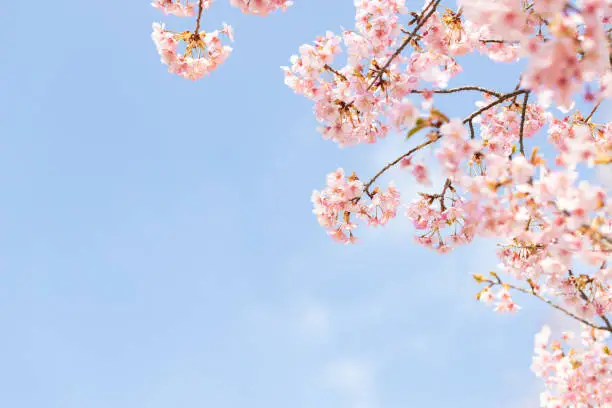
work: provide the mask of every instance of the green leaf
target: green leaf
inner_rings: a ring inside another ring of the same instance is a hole
[[[416,122],[414,127],[407,133],[406,139],[408,139],[416,133],[430,125],[430,123],[429,119],[419,118],[418,118]]]

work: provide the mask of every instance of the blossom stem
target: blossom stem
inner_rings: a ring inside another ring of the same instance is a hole
[[[435,138],[431,138],[412,149],[407,152],[386,165],[364,186],[364,191],[371,197],[369,189],[374,182],[384,173],[391,168],[399,163],[403,159],[410,156],[414,153],[429,145],[434,143],[442,137],[438,132]]]
[[[389,58],[385,64],[383,65],[374,79],[368,87],[368,91],[369,90],[380,81],[384,73],[391,64],[394,59],[399,56],[406,46],[408,46],[414,37],[426,22],[436,10],[441,0],[432,0],[424,10],[420,17],[417,20],[418,24],[393,54]]]
[[[347,77],[341,73],[334,69],[334,68],[327,64],[325,64],[324,67],[327,70],[333,73],[345,81],[348,81]]]
[[[443,136],[438,132],[434,138],[431,138],[405,153],[383,167],[364,187],[364,192],[371,197],[372,195],[369,190],[372,184],[383,174],[391,168],[399,163],[403,159],[410,156],[417,151],[439,140]],[[471,124],[471,121],[476,117],[487,110],[501,103],[506,100],[529,91],[525,90],[518,90],[501,96],[495,101],[494,101],[473,113],[465,119],[463,121],[464,124]],[[470,126],[470,127],[473,132],[473,126]]]
[[[525,157],[524,144],[523,138],[524,134],[524,130],[526,117],[526,111],[528,103],[529,94],[529,90],[525,93],[521,114],[521,120],[519,133],[520,153],[521,153],[523,157]]]
[[[582,318],[566,309],[556,304],[537,293],[532,289],[527,289],[507,283],[503,283],[498,277],[497,282],[489,280],[485,281],[492,284],[492,286],[499,285],[503,285],[507,287],[535,297],[554,308],[564,313],[570,317],[586,325],[595,329],[608,331],[612,333],[612,329],[605,326],[600,326],[587,320]]]
[[[203,11],[204,7],[203,6],[203,1],[205,0],[199,0],[198,9],[198,13],[196,21],[196,25],[195,29],[194,34],[198,35],[200,30],[200,24],[201,18]]]
[[[502,96],[496,100],[476,111],[463,120],[463,123],[466,124],[476,117],[482,113],[495,106],[503,102],[508,99],[525,93],[530,91],[524,90],[517,90],[510,93],[506,94]]]
[[[503,95],[498,92],[481,87],[477,86],[462,86],[460,87],[445,89],[423,90],[412,90],[411,93],[420,94],[431,92],[437,94],[448,94],[455,93],[463,91],[479,91],[499,98]]]
[[[588,123],[591,119],[599,107],[601,105],[602,101],[599,101],[593,108],[589,114],[584,120],[585,123]]]
[[[580,295],[581,298],[587,303],[591,303],[591,302],[586,294],[583,289],[578,286],[575,281],[572,281],[574,285],[574,286],[578,291]],[[598,316],[603,320],[607,327],[610,332],[612,332],[612,324],[609,319],[604,314]],[[570,269],[568,272],[570,276],[574,276],[572,271]]]

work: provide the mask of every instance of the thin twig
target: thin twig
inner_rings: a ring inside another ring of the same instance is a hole
[[[369,189],[374,182],[384,173],[392,167],[399,163],[403,159],[409,156],[427,146],[439,140],[442,136],[438,133],[435,138],[431,138],[412,149],[407,152],[386,165],[375,175],[370,180],[364,187],[364,191],[371,197],[371,192],[370,194]]]
[[[409,35],[398,48],[389,58],[385,64],[380,69],[378,73],[366,90],[370,90],[373,86],[379,82],[387,68],[388,68],[394,59],[401,54],[401,53],[412,40],[417,33],[422,27],[429,18],[435,11],[441,0],[432,0],[424,10],[418,20],[418,24]],[[431,8],[427,13],[426,12],[427,8]]]
[[[523,138],[524,134],[524,130],[526,117],[526,112],[528,101],[529,96],[529,92],[526,92],[524,98],[521,114],[521,118],[519,134],[520,152],[521,153],[523,157],[525,157],[524,144]]]
[[[517,90],[502,96],[496,100],[476,111],[464,119],[462,123],[466,124],[476,117],[482,113],[495,106],[505,101],[506,100],[521,94],[528,92],[527,90]]]
[[[510,41],[495,39],[480,39],[479,41],[486,44],[490,43],[507,44],[518,44],[518,41]]]
[[[584,120],[585,123],[589,122],[599,107],[601,105],[602,101],[599,101],[594,107],[589,114]]]
[[[445,200],[444,200],[447,190],[451,187],[452,183],[450,178],[447,178],[444,185],[443,189],[440,195],[440,209],[443,213],[446,209]]]
[[[338,76],[345,81],[348,81],[347,77],[338,71],[334,69],[334,68],[327,64],[325,64],[324,67],[327,70],[333,73]]]
[[[575,282],[574,281],[574,285],[580,294],[581,298],[587,303],[592,303],[589,299],[584,290],[577,286]],[[612,332],[612,324],[609,319],[604,314],[598,316],[603,320],[607,327],[610,332]],[[568,272],[570,276],[574,276],[573,272],[570,269]]]
[[[196,23],[196,27],[194,33],[194,34],[199,35],[201,17],[203,12],[204,7],[203,6],[203,1],[205,0],[199,0],[198,9],[198,13]]]
[[[530,290],[512,285],[505,284],[509,287],[524,293],[532,295],[556,309],[562,312],[578,321],[598,330],[603,330],[612,332],[612,330],[604,326],[599,326],[584,319],[569,311],[547,299],[531,290]]]
[[[471,139],[475,139],[475,133],[474,129],[473,122],[474,121],[470,120],[468,122],[470,130],[470,137]]]
[[[386,165],[364,186],[364,190],[368,196],[372,196],[369,190],[372,184],[384,173],[397,164],[403,159],[411,155],[417,151],[435,142],[443,136],[438,132],[435,137],[426,141],[405,153]],[[526,92],[526,90],[519,90],[501,96],[496,100],[474,112],[463,121],[464,124],[471,124],[472,119],[490,108],[499,104],[508,99]],[[471,130],[473,131],[473,126],[471,126]]]
[[[417,94],[421,94],[430,92],[436,94],[450,94],[459,92],[464,91],[479,91],[499,98],[503,95],[498,92],[481,87],[477,86],[462,86],[454,88],[446,89],[422,90],[412,90],[411,93]]]
[[[582,318],[547,299],[537,293],[532,289],[531,290],[510,284],[504,283],[498,278],[496,282],[489,280],[484,280],[495,285],[502,285],[507,287],[535,297],[554,308],[562,312],[580,322],[588,326],[599,330],[603,330],[612,332],[612,330],[604,326],[599,326]]]

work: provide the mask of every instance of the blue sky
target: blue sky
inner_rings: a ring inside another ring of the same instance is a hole
[[[0,406],[15,408],[237,408],[318,408],[481,407],[523,408],[537,406],[538,383],[529,371],[533,336],[550,314],[543,307],[518,297],[524,309],[516,316],[498,316],[473,299],[477,289],[469,273],[488,271],[496,266],[491,244],[483,242],[442,257],[414,245],[409,223],[402,217],[385,230],[361,231],[362,243],[351,248],[332,243],[311,214],[310,191],[323,186],[326,174],[341,165],[366,177],[408,147],[399,135],[377,145],[340,149],[318,135],[310,103],[284,86],[281,69],[298,47],[328,29],[351,28],[354,10],[350,0],[300,0],[287,12],[264,19],[244,15],[219,0],[203,20],[204,28],[217,28],[224,20],[236,28],[235,52],[219,70],[195,84],[165,72],[150,40],[151,22],[165,20],[171,29],[191,27],[192,21],[164,17],[145,1],[91,2],[56,0],[52,2],[0,1],[6,17],[0,30],[8,39],[0,71],[0,135],[0,184],[4,192],[0,205],[0,326]],[[517,73],[504,66],[467,60],[465,72],[453,84],[478,83],[511,90]],[[461,117],[473,106],[451,98],[440,101],[442,107]],[[408,175],[399,171],[389,175],[409,194],[416,192]]]

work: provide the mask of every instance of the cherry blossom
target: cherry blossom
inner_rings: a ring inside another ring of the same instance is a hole
[[[265,16],[274,11],[278,9],[285,10],[294,3],[292,1],[284,0],[230,0],[230,3],[232,6],[240,8],[244,13],[248,13],[258,15]]]
[[[353,231],[357,226],[354,222],[355,218],[374,226],[383,225],[396,216],[399,200],[399,193],[391,182],[386,192],[382,192],[377,188],[365,199],[363,191],[364,185],[355,174],[346,177],[343,169],[338,169],[327,176],[327,186],[321,191],[314,191],[312,195],[312,201],[314,205],[313,213],[317,216],[320,225],[327,229],[328,233],[334,240],[344,243],[353,243],[357,241]]]
[[[582,346],[563,349],[575,336],[564,332],[560,340],[550,341],[551,331],[546,327],[537,335],[532,371],[544,380],[545,389],[540,402],[542,407],[612,407],[612,369],[609,336],[612,331],[612,269],[608,266],[612,245],[612,202],[608,197],[610,191],[592,176],[594,168],[612,165],[612,124],[595,121],[598,109],[612,94],[612,2],[608,0],[557,1],[553,0],[461,0],[456,10],[442,9],[440,0],[428,0],[419,8],[411,11],[404,0],[355,0],[354,26],[337,32],[327,31],[299,47],[283,69],[285,84],[294,92],[311,100],[320,135],[341,147],[376,143],[384,137],[405,137],[407,149],[366,180],[339,168],[328,175],[325,187],[312,193],[313,213],[332,240],[347,244],[355,244],[358,225],[383,226],[396,217],[401,206],[412,224],[417,244],[444,254],[477,238],[496,240],[499,263],[495,271],[473,274],[479,288],[476,298],[501,313],[522,312],[515,295],[534,298],[583,325]],[[177,33],[166,30],[164,24],[154,24],[152,38],[170,72],[195,80],[210,72],[225,60],[232,49],[221,42],[222,35],[233,41],[233,30],[225,24],[217,31],[200,31],[200,16],[213,2],[202,0],[197,4],[196,30]],[[507,89],[493,90],[476,85],[454,85],[464,77],[462,63],[467,55],[516,66],[516,77]],[[399,192],[391,182],[384,190],[379,185],[382,176],[396,166],[404,168],[401,176],[413,178],[417,185],[430,188],[402,204]],[[465,118],[441,112],[439,98],[468,92],[478,94],[476,105],[464,104],[460,108],[473,109]],[[244,12],[263,16],[291,5],[287,0],[230,0],[231,4]],[[152,5],[166,14],[194,16],[196,3],[185,1],[157,0]],[[434,165],[445,178],[442,186],[433,186],[430,174]]]
[[[195,27],[194,31],[173,32],[166,29],[164,23],[154,23],[152,37],[163,64],[168,65],[168,71],[187,79],[196,80],[201,78],[214,70],[227,59],[232,50],[228,45],[224,45],[221,38],[221,33],[231,41],[234,42],[234,32],[232,27],[223,22],[221,30],[208,31],[200,30],[201,19],[204,12],[212,6],[214,0],[155,0],[151,6],[160,10],[166,15],[171,14],[180,17],[191,17],[196,15],[196,4],[197,6],[197,14]],[[293,3],[285,0],[230,0],[231,4],[241,8],[243,12],[264,16],[279,8],[284,10]],[[179,48],[182,44],[185,48],[181,55]]]
[[[380,176],[396,165],[406,169],[418,184],[430,185],[429,170],[418,156],[429,147],[446,181],[437,192],[423,192],[406,206],[405,214],[412,222],[417,243],[443,254],[478,237],[498,240],[499,270],[473,276],[483,286],[476,297],[500,313],[521,311],[513,296],[514,292],[533,297],[583,324],[590,332],[612,333],[612,273],[607,265],[612,246],[612,205],[607,190],[585,176],[587,168],[612,164],[612,123],[594,123],[593,116],[603,100],[612,95],[612,76],[610,65],[612,3],[606,0],[586,0],[573,3],[539,0],[529,3],[516,0],[462,0],[460,10],[438,10],[439,1],[427,1],[421,10],[410,12],[403,1],[355,1],[355,29],[324,33],[311,44],[302,45],[284,69],[286,84],[295,92],[312,100],[321,135],[343,147],[363,143],[376,143],[379,139],[405,133],[411,150],[391,161],[366,182],[336,170],[323,191],[312,194],[318,220],[337,242],[355,243],[356,219],[376,225],[387,223],[400,205],[398,191],[390,187],[388,199],[375,185]],[[551,355],[542,350],[547,331],[539,335],[533,371],[547,380],[542,407],[577,407],[612,406],[608,347],[603,335],[586,342],[584,351],[572,351],[574,359],[566,358],[555,343]],[[475,86],[448,87],[464,71],[456,57],[477,53],[500,63],[525,62],[516,89],[503,92]],[[436,109],[438,97],[459,92],[479,92],[481,96],[470,116],[452,119]],[[588,114],[576,108],[577,103],[590,105]]]
[[[607,407],[612,406],[612,354],[610,348],[605,342],[611,333],[585,327],[581,336],[581,342],[578,346],[563,350],[563,343],[571,342],[576,336],[571,332],[564,333],[561,340],[550,341],[551,329],[545,325],[535,337],[535,352],[531,369],[539,377],[544,379],[547,390],[541,394],[541,406],[550,408],[571,406],[598,407]]]
[[[230,37],[233,35],[230,27],[226,25],[223,31],[203,32],[195,34],[188,31],[181,33],[173,33],[165,29],[164,24],[154,23],[153,28],[152,38],[161,57],[161,61],[168,66],[169,72],[176,74],[188,79],[195,80],[200,78],[217,68],[217,66],[224,62],[233,48],[223,45],[219,35],[223,33]],[[186,42],[186,49],[184,54],[178,53],[178,46],[181,41]]]
[[[157,0],[152,3],[153,7],[160,9],[165,15],[172,14],[179,17],[186,17],[195,16],[195,9],[194,4],[187,1],[185,3],[181,3],[181,1],[171,0]],[[210,5],[210,1],[206,0],[204,3],[207,9]]]

